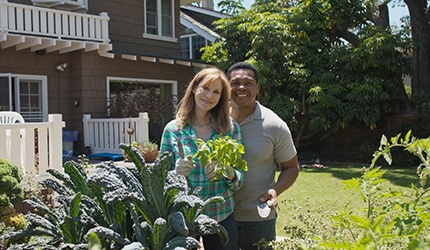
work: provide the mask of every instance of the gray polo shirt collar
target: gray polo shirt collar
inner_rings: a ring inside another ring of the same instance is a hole
[[[246,118],[244,119],[240,125],[246,125],[244,124],[250,123],[255,120],[262,120],[264,117],[261,110],[261,106],[259,102],[257,101],[256,100],[256,104],[254,112]]]

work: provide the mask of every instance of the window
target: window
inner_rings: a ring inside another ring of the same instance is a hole
[[[200,53],[200,49],[206,46],[206,39],[201,36],[192,36],[192,59],[201,59],[202,53],[201,51]]]
[[[145,0],[145,13],[146,17],[145,32],[144,37],[176,42],[174,31],[174,13],[173,9],[174,5],[174,0]]]
[[[182,37],[181,40],[181,57],[184,58],[188,59],[191,58],[190,53],[190,41],[189,37]]]
[[[177,82],[175,81],[142,79],[118,78],[114,77],[108,77],[108,102],[107,106],[111,117],[116,117],[120,118],[129,117],[136,117],[141,112],[148,112],[151,122],[155,122],[162,123],[168,121],[173,118],[174,106],[176,104],[177,88]]]
[[[172,4],[171,0],[162,0],[161,4],[162,10],[162,32],[162,36],[173,37],[173,30],[172,26],[173,22],[172,17]]]
[[[15,75],[11,74],[0,74],[0,89],[5,90],[0,93],[0,111],[14,111],[18,112],[22,115],[26,122],[40,122],[47,121],[48,114],[47,113],[47,76],[41,76]]]
[[[147,21],[146,28],[146,32],[149,34],[157,35],[158,34],[157,27],[157,0],[147,0],[146,3],[146,23]]]
[[[183,58],[200,60],[202,55],[202,52],[200,52],[200,49],[210,44],[208,40],[201,36],[196,34],[191,34],[193,35],[189,35],[183,36],[181,38],[181,57]]]

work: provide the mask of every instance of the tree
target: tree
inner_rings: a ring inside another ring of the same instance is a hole
[[[430,16],[428,2],[427,0],[423,1],[411,0],[404,0],[407,6],[409,11],[412,36],[413,46],[413,64],[412,87],[412,92],[415,97],[430,97]]]
[[[229,18],[218,21],[215,26],[225,39],[205,48],[203,59],[225,70],[234,62],[246,60],[252,62],[259,69],[260,94],[258,100],[271,108],[289,124],[295,135],[295,143],[300,147],[323,140],[332,133],[349,125],[364,126],[372,129],[383,122],[384,115],[398,109],[406,99],[402,78],[403,73],[408,72],[408,63],[402,52],[407,43],[400,34],[392,34],[387,27],[388,21],[381,12],[379,16],[369,15],[374,13],[374,5],[366,6],[369,2],[361,1],[347,2],[338,0],[318,1],[300,1],[286,2],[266,0],[257,0],[251,8]]]

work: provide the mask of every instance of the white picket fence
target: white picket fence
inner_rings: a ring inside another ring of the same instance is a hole
[[[131,143],[134,141],[140,142],[149,140],[149,121],[148,112],[139,113],[139,117],[135,118],[91,118],[90,114],[83,114],[84,142],[85,146],[91,147],[92,154],[107,153],[112,153],[121,154],[122,150],[118,147],[122,143]]]
[[[62,132],[65,124],[62,120],[62,114],[50,114],[48,117],[48,122],[28,123],[0,124],[0,157],[21,168],[24,175],[34,175],[33,180],[37,181],[51,176],[46,172],[48,168],[53,168],[63,172],[62,143]],[[36,170],[38,167],[38,173]]]

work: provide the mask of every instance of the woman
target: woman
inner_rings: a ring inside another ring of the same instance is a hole
[[[214,249],[237,249],[237,229],[233,214],[234,207],[233,192],[239,189],[243,182],[243,172],[230,169],[228,178],[224,177],[217,181],[213,180],[213,168],[206,168],[205,174],[205,166],[201,166],[200,161],[190,158],[199,150],[195,139],[199,138],[205,141],[216,138],[220,134],[228,136],[241,142],[239,127],[229,116],[229,108],[230,88],[225,74],[217,68],[202,69],[193,79],[188,86],[185,93],[178,106],[175,119],[167,124],[163,132],[160,151],[168,151],[172,152],[175,165],[175,173],[184,175],[187,179],[189,186],[193,190],[197,187],[203,187],[200,195],[203,200],[215,196],[221,196],[225,199],[225,203],[214,203],[205,208],[203,213],[216,220],[228,231],[229,241],[226,246],[222,246],[218,234],[202,236],[205,250]],[[178,140],[182,142],[185,158],[181,158],[178,149]]]

